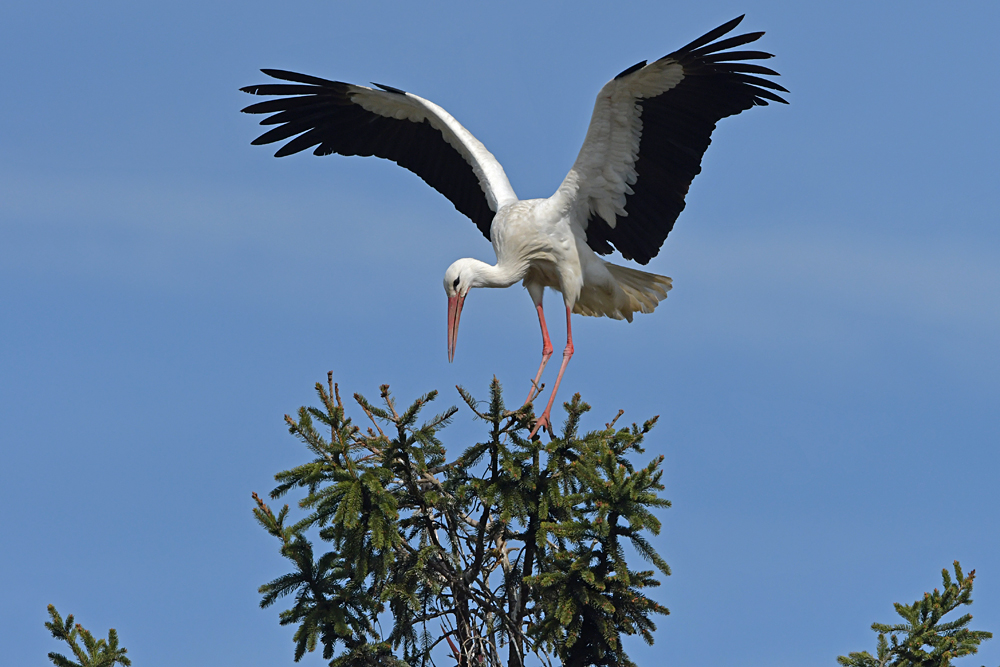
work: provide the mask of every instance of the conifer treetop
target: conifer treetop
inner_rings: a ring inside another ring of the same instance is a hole
[[[961,606],[972,604],[971,596],[975,574],[975,569],[965,575],[957,559],[953,564],[955,578],[953,581],[947,569],[942,569],[942,590],[936,589],[909,605],[895,603],[895,610],[906,622],[893,625],[874,622],[871,627],[878,635],[876,657],[865,651],[838,657],[838,663],[847,667],[951,667],[953,659],[977,653],[980,642],[993,638],[991,632],[967,629],[973,617],[968,613],[950,622],[942,622],[943,617]]]
[[[459,388],[464,403],[485,426],[485,438],[454,453],[447,451],[438,436],[459,411],[455,406],[420,423],[420,414],[438,395],[431,391],[400,411],[386,384],[381,387],[379,405],[356,393],[354,399],[369,424],[363,428],[352,421],[332,377],[315,387],[322,407],[302,407],[295,418],[285,416],[290,432],[307,447],[312,460],[277,475],[272,500],[294,491],[302,493],[297,504],[307,515],[292,523],[288,504],[275,513],[256,493],[254,513],[261,526],[280,541],[279,550],[293,565],[293,571],[260,587],[262,608],[288,597],[293,604],[279,614],[281,624],[295,626],[295,660],[318,648],[333,667],[434,665],[432,653],[440,644],[463,667],[522,667],[531,653],[547,665],[634,667],[621,643],[622,635],[638,635],[651,644],[656,626],[651,618],[670,612],[645,594],[670,569],[648,540],[662,528],[655,511],[671,505],[661,495],[662,455],[642,465],[633,462],[656,419],[622,428],[615,425],[621,413],[599,430],[580,434],[580,418],[590,409],[577,395],[565,405],[568,414],[562,434],[546,443],[525,437],[535,421],[530,404],[514,411],[505,408],[500,385],[494,377],[485,403]],[[319,554],[313,541],[317,538],[330,550]],[[649,563],[650,569],[634,568],[636,557]],[[391,628],[382,628],[386,613],[393,618]]]
[[[107,639],[97,639],[81,625],[74,622],[74,616],[69,614],[64,621],[53,604],[47,607],[51,620],[45,623],[45,627],[50,630],[53,637],[67,643],[77,663],[61,654],[54,652],[48,654],[49,659],[58,667],[113,667],[119,665],[130,667],[131,661],[126,657],[127,649],[119,646],[119,640],[115,629],[110,629]]]

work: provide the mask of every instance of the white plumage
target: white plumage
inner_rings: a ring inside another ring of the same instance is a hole
[[[764,52],[728,50],[756,40],[764,33],[750,33],[716,41],[739,24],[741,16],[653,63],[642,62],[622,72],[600,90],[581,152],[556,193],[546,199],[518,200],[501,165],[483,145],[440,106],[410,93],[377,84],[375,89],[279,70],[261,70],[274,78],[292,82],[245,87],[244,92],[280,97],[244,108],[247,113],[270,113],[260,124],[277,126],[252,142],[259,145],[291,139],[275,155],[279,157],[315,147],[314,154],[371,155],[387,158],[416,173],[474,221],[492,243],[498,261],[495,266],[473,259],[456,260],[445,273],[444,286],[449,299],[448,355],[453,358],[461,311],[470,288],[506,287],[522,281],[536,306],[543,337],[543,357],[526,402],[533,401],[541,390],[540,379],[552,351],[541,303],[545,286],[562,293],[567,319],[567,343],[553,391],[531,434],[550,425],[550,411],[567,364],[573,353],[570,313],[632,320],[634,312],[651,313],[671,288],[672,279],[607,262],[597,256],[617,249],[626,258],[646,264],[658,251],[684,206],[684,198],[719,119],[771,101],[786,102],[772,91],[785,89],[757,75],[776,76],[774,71],[745,61],[772,57]]]

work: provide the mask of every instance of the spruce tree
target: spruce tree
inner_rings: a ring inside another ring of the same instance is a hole
[[[895,610],[906,622],[894,625],[873,623],[871,627],[878,635],[876,657],[865,651],[838,657],[838,662],[846,667],[950,667],[954,658],[977,653],[979,644],[993,636],[991,632],[970,630],[966,627],[972,620],[972,614],[966,614],[953,621],[942,623],[942,618],[960,606],[972,604],[971,596],[975,574],[975,569],[965,576],[957,560],[953,562],[955,577],[953,582],[947,569],[942,570],[942,590],[935,589],[910,605],[895,603]]]
[[[45,623],[45,627],[50,630],[53,637],[67,643],[78,662],[74,662],[61,654],[53,652],[48,653],[49,659],[58,667],[113,667],[117,664],[130,667],[131,661],[126,657],[127,649],[118,646],[118,637],[115,629],[110,629],[107,640],[97,639],[80,624],[75,624],[73,615],[68,615],[64,621],[54,606],[50,604],[47,609],[52,620]],[[79,640],[84,643],[80,646]]]
[[[380,406],[355,393],[354,398],[370,424],[364,430],[349,417],[331,373],[326,386],[316,384],[321,408],[303,407],[295,418],[285,416],[290,430],[312,453],[312,461],[278,474],[272,499],[298,489],[306,516],[291,522],[287,504],[277,514],[255,493],[255,518],[275,537],[294,570],[260,587],[263,608],[288,595],[295,603],[280,614],[280,623],[295,626],[295,660],[318,647],[333,667],[430,665],[432,650],[445,641],[459,666],[522,667],[531,653],[547,664],[635,667],[622,646],[621,636],[637,634],[652,644],[655,616],[669,611],[646,595],[646,589],[660,585],[654,572],[669,576],[669,567],[647,540],[661,529],[653,510],[671,505],[661,496],[662,456],[637,467],[630,458],[643,452],[642,441],[656,420],[624,428],[615,426],[621,413],[601,430],[579,434],[580,417],[590,409],[577,395],[565,405],[568,415],[563,434],[548,441],[526,438],[534,419],[530,406],[507,411],[498,381],[493,381],[485,405],[460,388],[461,399],[486,427],[484,439],[449,457],[438,436],[458,409],[453,407],[421,423],[418,416],[437,395],[433,391],[399,412],[386,384],[382,386]],[[314,531],[329,550],[318,554],[307,532]],[[386,612],[393,618],[390,629],[384,633],[380,621]],[[656,569],[635,569],[635,555]]]

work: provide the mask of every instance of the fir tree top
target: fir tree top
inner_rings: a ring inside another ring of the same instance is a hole
[[[302,407],[296,419],[286,416],[290,431],[311,451],[311,461],[278,474],[272,499],[298,489],[304,494],[298,504],[308,515],[291,524],[287,504],[276,514],[254,493],[256,519],[280,541],[281,552],[295,569],[260,588],[264,608],[289,595],[295,603],[281,614],[281,623],[295,625],[295,660],[320,646],[333,666],[431,664],[434,647],[446,641],[459,665],[522,666],[529,652],[548,664],[634,666],[623,648],[620,636],[636,634],[652,644],[655,625],[651,616],[669,611],[646,595],[646,589],[660,585],[654,571],[669,575],[669,568],[647,539],[661,530],[654,510],[671,505],[661,495],[662,455],[641,466],[632,461],[656,419],[620,429],[615,418],[600,430],[579,434],[580,418],[590,408],[576,396],[565,405],[568,415],[562,435],[547,442],[525,437],[534,421],[530,406],[507,411],[499,382],[491,382],[488,401],[481,404],[459,387],[464,403],[486,426],[485,438],[450,456],[438,436],[458,410],[453,407],[421,423],[418,416],[437,394],[428,393],[400,412],[386,385],[377,406],[358,394],[353,397],[371,425],[363,429],[349,418],[337,387],[329,376],[327,386],[316,384],[322,408]],[[318,555],[306,532],[313,531],[331,550]],[[656,569],[634,569],[629,549]],[[394,621],[388,632],[382,630],[378,617],[387,610]]]

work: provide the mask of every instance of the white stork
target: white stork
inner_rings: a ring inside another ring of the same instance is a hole
[[[787,92],[782,86],[756,75],[777,76],[775,71],[745,61],[771,58],[771,53],[730,49],[758,40],[762,31],[719,40],[741,22],[742,15],[651,64],[643,61],[623,71],[600,90],[580,154],[557,191],[547,199],[519,200],[496,158],[444,109],[425,99],[393,87],[373,84],[377,89],[278,70],[261,70],[267,75],[290,83],[256,85],[240,89],[247,93],[280,97],[246,107],[243,112],[270,114],[260,124],[277,126],[251,142],[257,146],[291,139],[274,154],[277,158],[312,148],[315,155],[379,156],[409,169],[449,199],[491,241],[497,257],[495,266],[470,258],[456,260],[445,272],[444,287],[448,297],[448,358],[453,359],[461,312],[471,287],[508,287],[521,280],[536,307],[543,340],[542,360],[525,403],[533,401],[541,391],[540,378],[553,351],[542,307],[545,286],[562,292],[566,315],[567,337],[562,363],[545,410],[538,418],[530,436],[545,428],[552,432],[550,412],[564,372],[574,351],[570,313],[630,320],[635,312],[651,313],[671,288],[670,278],[613,264],[598,257],[617,249],[624,258],[646,265],[657,253],[685,205],[684,199],[718,120],[769,101],[787,102],[771,90]]]

